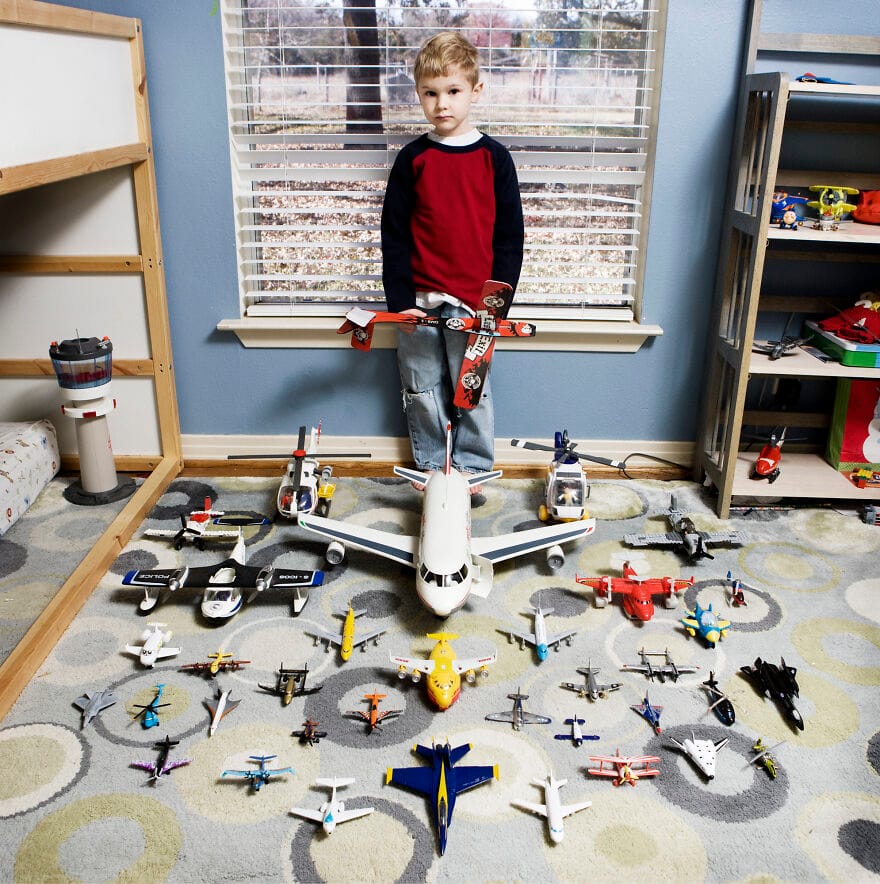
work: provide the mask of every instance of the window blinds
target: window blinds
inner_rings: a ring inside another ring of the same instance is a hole
[[[656,42],[659,12],[646,0],[495,0],[482,4],[368,0],[223,0],[223,25],[240,287],[244,315],[342,314],[353,303],[382,302],[379,224],[386,177],[398,149],[427,129],[410,74],[419,45],[436,30],[459,29],[479,48],[485,90],[474,111],[476,125],[510,148],[519,174],[526,228],[524,264],[515,304],[518,313],[576,319],[632,319],[645,191],[650,165],[652,106],[657,94]]]

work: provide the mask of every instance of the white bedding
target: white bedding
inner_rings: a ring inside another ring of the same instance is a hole
[[[58,473],[60,466],[60,456],[55,429],[47,419],[33,422],[0,422],[0,537],[4,534],[28,508],[51,479]]]

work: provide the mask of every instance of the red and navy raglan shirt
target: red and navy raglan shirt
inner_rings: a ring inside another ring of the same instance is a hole
[[[516,289],[522,265],[524,230],[520,193],[515,167],[508,149],[484,133],[473,144],[452,146],[424,135],[406,145],[397,156],[389,177],[383,207],[381,227],[384,289],[388,310],[397,312],[416,306],[416,291],[444,292],[476,308],[484,281],[490,279],[506,282]]]

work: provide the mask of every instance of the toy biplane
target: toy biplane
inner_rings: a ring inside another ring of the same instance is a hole
[[[634,787],[639,779],[658,776],[660,772],[658,767],[651,767],[652,764],[659,764],[660,760],[659,756],[621,756],[617,748],[615,755],[590,756],[590,760],[599,763],[599,768],[592,767],[586,768],[590,775],[612,778],[613,785],[617,787],[623,784],[628,784]]]
[[[355,308],[347,313],[345,322],[336,330],[340,334],[352,332],[352,347],[365,351],[370,350],[375,324],[385,322],[440,327],[469,334],[453,401],[456,408],[473,409],[481,398],[493,351],[496,337],[534,337],[536,330],[533,323],[505,319],[513,296],[513,289],[506,283],[488,280],[484,283],[476,313],[473,317],[455,317],[442,320],[438,317],[427,316],[421,317],[407,314],[371,311]]]

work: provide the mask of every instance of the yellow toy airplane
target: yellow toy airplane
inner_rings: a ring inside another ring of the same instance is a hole
[[[367,642],[372,640],[377,646],[379,637],[387,630],[382,629],[372,631],[361,637],[355,638],[355,619],[366,613],[366,609],[354,609],[350,602],[346,612],[337,612],[336,616],[343,618],[343,624],[341,632],[336,636],[319,629],[306,632],[314,638],[315,646],[321,641],[325,642],[325,648],[328,653],[331,646],[338,647],[340,652],[340,657],[344,663],[350,658],[354,648],[359,647],[365,651]]]

